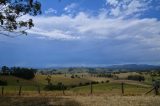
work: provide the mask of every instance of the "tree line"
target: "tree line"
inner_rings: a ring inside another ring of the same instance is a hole
[[[2,66],[0,73],[0,75],[10,75],[25,79],[29,80],[34,78],[37,71],[37,69],[29,68],[14,67],[8,68],[10,67],[4,66]]]

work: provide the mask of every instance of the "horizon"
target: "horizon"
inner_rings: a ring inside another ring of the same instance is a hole
[[[34,17],[27,15],[22,17],[21,20],[26,20],[32,18],[35,25],[32,29],[28,30],[28,36],[19,36],[14,38],[10,38],[5,36],[0,36],[0,53],[1,51],[0,60],[0,66],[6,65],[7,66],[34,67],[59,67],[88,66],[92,67],[97,66],[97,67],[123,64],[139,64],[160,65],[160,8],[158,0],[129,0],[125,1],[109,0],[95,0],[91,2],[88,0],[61,0],[61,2],[58,0],[53,1],[49,0],[41,1],[43,0],[39,0],[42,5],[42,14]]]
[[[0,64],[0,67],[6,66],[11,68],[12,67],[16,67],[27,68],[42,69],[48,69],[52,68],[50,69],[59,68],[112,68],[116,66],[120,67],[123,66],[123,67],[128,65],[131,66],[135,65],[138,66],[147,66],[156,67],[160,67],[160,65],[148,64],[137,64],[132,63],[128,64],[117,64],[103,65],[73,65],[75,66],[69,65],[55,65],[47,67],[38,67],[24,66],[11,66],[3,65],[1,66]]]

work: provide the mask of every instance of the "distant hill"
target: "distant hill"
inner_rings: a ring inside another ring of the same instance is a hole
[[[155,70],[160,69],[160,66],[156,65],[158,66],[154,65],[140,64],[126,64],[122,65],[115,65],[109,66],[106,68],[117,69],[121,69],[134,70]]]

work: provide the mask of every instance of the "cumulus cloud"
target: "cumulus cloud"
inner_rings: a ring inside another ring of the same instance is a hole
[[[160,29],[159,31],[160,25],[160,21],[155,18],[146,18],[142,19],[134,18],[129,19],[117,18],[110,18],[104,17],[100,14],[99,16],[89,16],[87,13],[81,12],[74,17],[72,17],[67,15],[57,16],[51,16],[45,17],[47,16],[31,17],[27,16],[24,18],[31,18],[34,20],[35,26],[33,29],[29,30],[29,34],[36,35],[34,36],[41,39],[60,40],[79,40],[83,41],[88,40],[100,40],[111,41],[113,42],[112,46],[113,44],[124,45],[120,47],[122,48],[125,47],[129,48],[134,45],[134,46],[146,48],[146,47],[150,49],[150,50],[154,52],[158,50],[159,52],[160,50]]]
[[[159,39],[160,31],[159,29],[160,25],[160,21],[154,18],[146,18],[142,19],[136,18],[135,17],[127,19],[123,18],[121,18],[122,13],[126,14],[124,16],[145,10],[147,5],[150,3],[150,0],[140,0],[142,1],[136,0],[106,0],[106,5],[110,5],[114,8],[110,10],[110,14],[118,15],[119,17],[111,18],[113,17],[108,17],[103,13],[105,12],[100,12],[98,16],[93,16],[88,14],[84,12],[77,12],[77,13],[74,17],[67,14],[63,14],[60,16],[43,16],[35,17],[25,16],[24,19],[27,18],[31,18],[34,20],[35,26],[34,28],[28,31],[31,34],[42,36],[39,38],[60,39],[70,40],[91,39],[118,39],[116,40],[133,39],[139,41],[148,42],[152,40],[157,42],[157,39]],[[77,4],[73,3],[64,8],[65,11],[69,11],[77,6]],[[54,11],[51,7],[48,11]]]
[[[52,8],[50,8],[44,12],[46,13],[44,14],[50,14],[51,13],[56,14],[58,12]]]
[[[111,5],[116,6],[118,4],[118,0],[106,0],[106,5],[110,4]]]
[[[126,45],[123,47],[127,47],[129,44],[132,45],[147,47],[153,48],[149,50],[153,51],[160,50],[160,31],[159,29],[160,25],[160,21],[155,18],[141,18],[141,19],[136,17],[128,18],[121,18],[123,12],[125,15],[123,16],[131,15],[129,14],[139,13],[140,11],[144,11],[149,2],[144,3],[145,0],[141,0],[144,2],[141,2],[137,0],[128,0],[121,2],[123,1],[117,0],[107,0],[108,5],[112,5],[113,8],[121,8],[118,3],[123,4],[123,9],[118,9],[116,10],[118,17],[108,17],[103,13],[105,12],[101,12],[96,16],[90,15],[84,12],[77,12],[77,13],[74,17],[67,14],[63,14],[60,16],[41,16],[35,17],[25,16],[24,19],[27,19],[32,18],[35,24],[35,27],[28,31],[30,35],[31,34],[36,36],[35,37],[43,39],[64,40],[83,40],[83,41],[92,39],[93,40],[103,40],[115,42],[121,42],[118,44],[122,45]],[[73,5],[67,6],[65,10],[75,7],[75,4],[71,4]],[[113,10],[109,12],[113,14]],[[117,12],[122,12],[121,14]]]
[[[141,12],[143,12],[148,9],[150,8],[149,5],[150,4],[152,0],[106,0],[106,6],[108,6],[110,8],[108,12],[109,12],[109,15],[119,17],[117,16],[121,16],[125,17],[131,15],[136,15],[134,16],[141,15]]]
[[[68,5],[64,8],[64,11],[68,13],[72,13],[76,11],[74,9],[79,5],[75,3],[72,3]]]

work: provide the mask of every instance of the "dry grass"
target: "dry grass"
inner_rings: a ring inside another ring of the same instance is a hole
[[[0,106],[159,106],[160,104],[160,97],[158,96],[106,96],[102,95],[98,96],[93,95],[83,96],[78,95],[76,96],[29,96],[23,96],[19,97],[15,96],[9,97],[0,97]]]
[[[87,106],[159,106],[160,104],[160,97],[156,96],[157,97],[151,96],[88,96],[90,97],[82,96],[78,96],[73,98],[75,99],[74,100],[78,101],[78,102],[82,104],[80,105]]]
[[[0,97],[0,106],[78,106],[81,104],[73,100],[68,98],[54,97]]]

